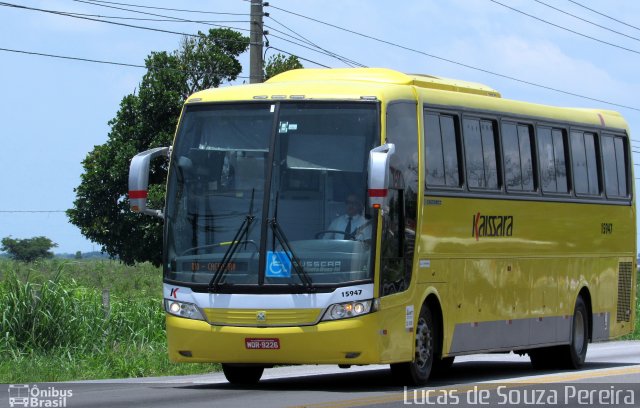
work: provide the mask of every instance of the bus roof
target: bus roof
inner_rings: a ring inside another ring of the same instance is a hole
[[[407,74],[384,68],[341,68],[337,69],[297,69],[278,74],[264,83],[212,89],[199,92],[191,96],[186,102],[240,101],[246,100],[311,99],[360,99],[371,97],[382,99],[402,99],[418,97],[427,104],[456,109],[471,109],[489,112],[506,113],[538,118],[622,129],[628,129],[627,123],[618,112],[604,109],[573,108],[559,107],[502,98],[501,94],[496,90],[483,84],[422,74]]]
[[[421,74],[406,74],[389,69],[379,68],[368,68],[348,69],[298,69],[285,72],[270,79],[266,83],[323,81],[348,81],[403,85],[412,85],[421,88],[437,89],[458,92],[469,93],[488,96],[500,97],[500,93],[496,90],[482,84]]]

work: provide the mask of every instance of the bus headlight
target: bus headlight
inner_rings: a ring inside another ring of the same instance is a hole
[[[377,310],[378,306],[378,301],[377,300],[364,300],[334,304],[329,306],[323,316],[322,321],[332,320],[336,320],[360,316]]]
[[[165,299],[165,309],[167,313],[177,316],[197,320],[204,320],[203,316],[199,309],[196,305],[189,303],[183,302],[167,299]]]

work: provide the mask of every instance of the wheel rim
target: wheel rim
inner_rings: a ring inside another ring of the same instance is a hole
[[[422,369],[425,368],[431,357],[432,343],[432,335],[424,318],[420,318],[417,325],[416,334],[416,365]]]
[[[574,339],[573,346],[575,351],[577,355],[581,355],[584,349],[585,344],[584,339],[585,341],[585,326],[584,317],[581,311],[577,311],[577,312],[574,318],[574,334],[573,332]]]

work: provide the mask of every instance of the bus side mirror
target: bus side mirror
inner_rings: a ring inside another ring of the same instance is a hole
[[[131,160],[128,183],[129,187],[129,199],[131,211],[159,217],[163,219],[163,214],[161,210],[147,209],[148,181],[151,160],[162,155],[168,156],[170,149],[169,147],[158,147],[138,154]]]
[[[368,182],[368,189],[369,205],[375,209],[380,209],[386,207],[388,194],[389,180],[389,161],[391,156],[395,151],[395,145],[391,143],[387,143],[383,145],[370,150],[368,168],[369,179]]]

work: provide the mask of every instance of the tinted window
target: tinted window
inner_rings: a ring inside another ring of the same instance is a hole
[[[575,131],[571,133],[571,146],[575,187],[576,193],[581,194],[596,195],[600,195],[600,183],[597,145],[595,141],[595,134],[579,132]]]
[[[518,125],[518,132],[520,153],[520,157],[522,172],[522,187],[523,191],[534,191],[534,178],[532,152],[532,143],[529,126],[522,125]]]
[[[627,157],[625,153],[624,142],[623,138],[612,135],[602,135],[602,156],[603,158],[606,193],[608,197],[627,197],[627,174],[626,169]]]
[[[588,184],[586,160],[583,135],[582,132],[571,132],[571,142],[572,164],[574,178],[575,192],[584,194],[588,193]]]
[[[618,179],[616,158],[614,142],[614,138],[610,136],[602,136],[602,149],[604,161],[605,189],[607,196],[619,196],[618,187]]]
[[[538,154],[541,184],[543,192],[557,192],[556,174],[554,152],[554,147],[551,130],[550,128],[539,128],[537,130]]]
[[[513,123],[506,122],[502,124],[502,139],[506,182],[507,190],[514,191],[534,191],[535,187],[532,152],[532,144],[530,127],[526,125],[517,125]]]
[[[557,192],[565,193],[569,192],[567,180],[567,175],[566,142],[565,132],[559,129],[553,129],[552,134],[554,149],[554,155],[556,175]]]
[[[458,158],[458,134],[454,117],[449,115],[442,115],[425,112],[424,118],[425,122],[425,135],[426,141],[425,145],[426,171],[427,173],[426,177],[427,185],[432,186],[460,187],[460,178]]]
[[[470,187],[475,188],[479,188],[498,189],[498,184],[495,147],[495,135],[493,129],[493,123],[490,121],[481,121],[477,119],[464,119],[464,140],[466,160],[467,180]]]
[[[446,185],[445,181],[444,164],[444,157],[442,147],[442,142],[439,116],[435,114],[426,114],[424,118],[425,122],[425,127],[426,149],[425,153],[426,165],[426,179],[428,185]]]
[[[565,149],[564,134],[562,130],[543,127],[537,127],[538,156],[541,184],[543,192],[562,193],[568,192],[566,177],[566,168]]]
[[[585,133],[584,135],[586,159],[587,159],[587,168],[589,187],[589,194],[594,195],[598,195],[600,192],[599,181],[598,154],[595,139],[595,134],[589,133]]]
[[[494,130],[494,121],[481,121],[481,128],[483,148],[485,172],[485,177],[487,184],[487,188],[496,189],[499,187],[497,166],[496,149],[497,144],[496,141],[496,133]]]
[[[628,192],[627,188],[628,184],[628,177],[627,172],[628,164],[628,154],[625,148],[625,144],[622,137],[615,137],[614,142],[616,157],[617,169],[619,189],[619,196],[624,197],[628,196]]]
[[[382,292],[385,295],[408,289],[411,278],[416,235],[415,230],[417,221],[418,174],[416,170],[418,166],[418,131],[417,126],[416,103],[410,103],[402,102],[390,104],[387,109],[387,140],[396,145],[396,152],[391,157],[390,165],[393,176],[389,196],[389,210],[383,216],[383,229],[381,253],[380,259]]]

